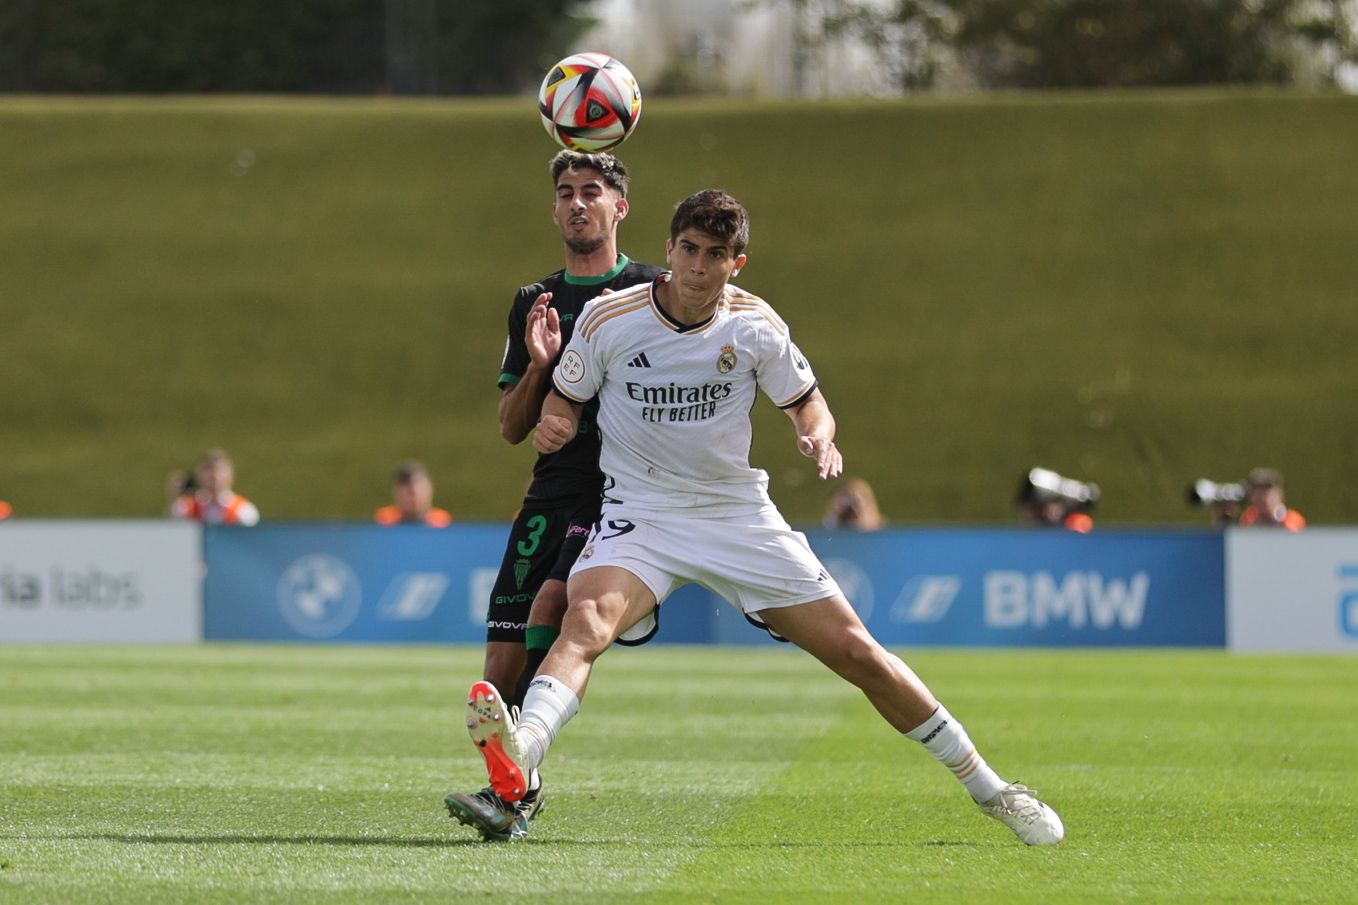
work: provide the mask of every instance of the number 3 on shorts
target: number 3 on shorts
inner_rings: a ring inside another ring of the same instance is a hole
[[[548,525],[548,520],[543,515],[536,515],[527,520],[526,525],[530,530],[526,540],[518,541],[517,552],[524,557],[531,557],[537,550],[541,542],[541,537]]]

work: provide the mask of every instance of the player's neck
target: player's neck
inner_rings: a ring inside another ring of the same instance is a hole
[[[656,300],[664,312],[676,323],[686,326],[702,323],[712,317],[723,295],[724,285],[710,300],[700,303],[691,303],[683,298],[674,283],[671,275],[670,279],[662,280],[656,288]]]
[[[608,273],[617,267],[619,258],[616,242],[607,242],[594,252],[583,254],[572,252],[569,248],[565,248],[566,273],[573,277],[598,277]]]

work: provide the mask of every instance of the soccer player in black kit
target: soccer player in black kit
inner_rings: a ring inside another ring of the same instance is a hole
[[[533,434],[559,353],[571,339],[575,321],[586,302],[604,293],[653,280],[664,268],[634,262],[618,251],[617,230],[628,211],[628,173],[621,161],[609,154],[560,151],[549,164],[555,192],[553,218],[561,232],[567,267],[517,291],[509,316],[509,333],[499,383],[503,393],[498,410],[501,436],[514,445]],[[521,703],[523,692],[557,635],[566,609],[566,578],[599,514],[604,479],[599,467],[600,438],[593,422],[597,405],[585,412],[577,438],[556,453],[538,456],[532,481],[513,526],[490,600],[484,678],[500,689],[519,689],[513,704]],[[533,775],[528,796],[516,803],[503,802],[490,787],[472,794],[452,793],[445,800],[451,816],[479,830],[486,840],[506,840],[522,834],[543,803],[540,778]]]

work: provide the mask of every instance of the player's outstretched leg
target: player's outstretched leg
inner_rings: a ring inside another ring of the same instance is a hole
[[[1026,845],[1055,844],[1065,836],[1060,817],[1024,785],[1005,782],[987,763],[974,746],[960,722],[955,719],[905,663],[885,649],[872,637],[844,598],[838,595],[811,603],[761,611],[759,616],[781,635],[795,642],[865,693],[880,714],[907,738],[918,742],[955,775],[984,813],[1007,825]]]

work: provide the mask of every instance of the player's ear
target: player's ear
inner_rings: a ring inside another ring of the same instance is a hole
[[[743,254],[738,255],[735,261],[735,266],[732,272],[732,276],[738,275],[741,269],[744,267],[748,260],[746,255],[742,253]]]
[[[615,203],[615,211],[617,220],[625,219],[630,210],[630,204],[628,200],[624,198],[619,198]]]
[[[667,263],[670,263],[670,258],[674,247],[674,243],[673,239],[667,239],[665,245],[666,251],[665,256]]]

